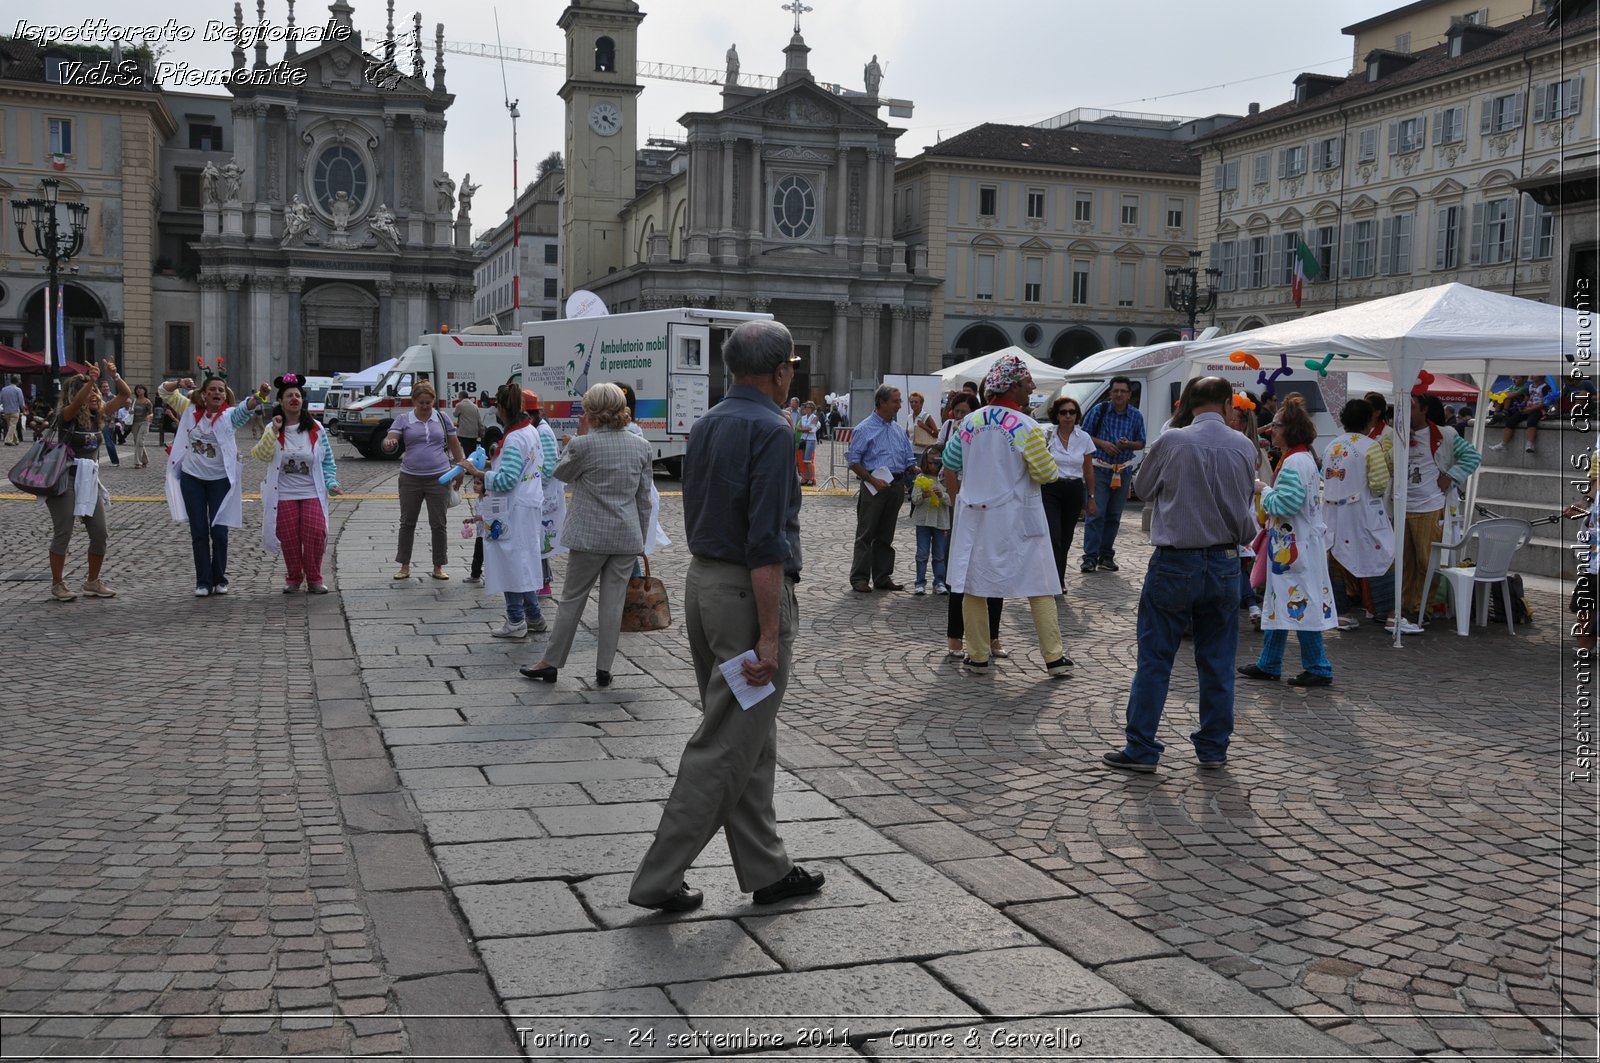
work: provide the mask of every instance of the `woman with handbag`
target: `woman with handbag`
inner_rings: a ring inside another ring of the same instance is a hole
[[[82,590],[87,597],[111,598],[116,594],[100,577],[108,540],[105,504],[109,497],[98,477],[98,459],[103,433],[112,416],[131,398],[131,391],[111,361],[101,363],[116,385],[116,395],[106,402],[99,385],[100,368],[92,365],[87,373],[73,378],[62,389],[59,417],[62,443],[67,447],[70,462],[65,469],[66,487],[62,493],[44,496],[53,526],[48,556],[52,582],[51,599],[61,602],[73,601],[77,596],[64,582],[65,562],[74,520],[81,518],[89,537],[86,578]]]
[[[444,567],[448,560],[447,515],[453,496],[451,485],[439,483],[439,476],[465,460],[453,419],[437,406],[437,393],[432,383],[421,379],[414,384],[411,395],[413,409],[402,414],[392,424],[381,445],[385,454],[394,454],[404,440],[404,450],[398,482],[400,517],[396,560],[400,567],[392,579],[408,580],[416,526],[422,506],[426,501],[431,537],[432,579],[449,580]]]
[[[165,492],[173,521],[189,523],[196,576],[194,596],[226,595],[230,589],[226,574],[229,529],[242,526],[242,489],[241,462],[235,435],[261,403],[255,393],[236,406],[219,357],[213,367],[206,367],[202,359],[203,383],[196,392],[192,378],[163,382],[158,391],[177,417],[178,424],[166,471]]]
[[[327,594],[321,568],[327,541],[328,497],[341,494],[329,435],[305,407],[302,376],[288,372],[273,381],[278,394],[271,420],[251,455],[267,464],[267,475],[260,489],[263,506],[263,548],[269,553],[282,553],[287,571],[283,594],[295,594],[304,581],[309,594]]]
[[[636,556],[643,552],[650,529],[653,454],[648,444],[624,430],[629,420],[624,392],[611,382],[591,386],[583,397],[583,416],[578,433],[557,463],[553,476],[573,489],[562,538],[569,554],[557,623],[543,657],[535,666],[519,669],[526,678],[553,683],[566,660],[588,596],[596,581],[600,582],[596,685],[608,687],[620,632],[627,582]]]
[[[514,383],[500,387],[495,405],[505,432],[495,444],[486,469],[480,470],[467,461],[457,466],[478,483],[478,540],[483,546],[483,583],[487,592],[504,594],[506,621],[502,628],[492,633],[495,638],[516,639],[547,630],[537,592],[543,581],[540,557],[544,487],[541,437],[524,412],[527,392]]]

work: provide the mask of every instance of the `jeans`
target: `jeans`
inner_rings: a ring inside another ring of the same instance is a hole
[[[1120,486],[1114,490],[1110,487],[1111,471],[1096,466],[1095,493],[1097,512],[1085,521],[1083,542],[1085,562],[1112,561],[1115,555],[1114,545],[1131,484],[1131,475],[1125,470]]]
[[[1326,656],[1324,636],[1321,631],[1297,630],[1300,648],[1302,669],[1314,675],[1329,678],[1333,676],[1332,664]],[[1281,629],[1263,631],[1263,647],[1256,663],[1261,670],[1276,675],[1281,675],[1283,661],[1286,650],[1288,631]]]
[[[1247,611],[1251,607],[1260,605],[1260,599],[1252,585],[1250,579],[1254,561],[1252,557],[1240,557],[1239,604],[1239,609]]]
[[[535,622],[542,618],[537,591],[503,591],[508,622],[513,625],[526,621]]]
[[[1139,604],[1136,632],[1137,666],[1126,709],[1126,755],[1139,763],[1157,763],[1164,747],[1157,737],[1175,659],[1185,626],[1193,626],[1195,663],[1199,676],[1199,728],[1190,735],[1198,757],[1207,761],[1224,759],[1233,728],[1234,702],[1234,661],[1238,643],[1239,560],[1235,547],[1177,551],[1158,547],[1150,560]]]
[[[229,528],[213,523],[231,487],[228,478],[201,479],[183,471],[180,475],[180,489],[189,521],[197,587],[213,588],[227,583],[226,572]]]
[[[107,425],[101,430],[109,460],[112,465],[119,465],[120,461],[116,445],[116,434],[113,426]]]
[[[917,525],[915,529],[916,533],[916,585],[920,587],[924,586],[927,566],[931,556],[935,583],[943,585],[946,581],[946,561],[949,530],[929,526]]]

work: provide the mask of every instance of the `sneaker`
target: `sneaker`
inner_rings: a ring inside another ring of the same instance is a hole
[[[948,586],[941,582],[935,582],[934,593],[936,595],[948,595],[950,592]]]
[[[483,583],[483,578],[469,575],[464,581],[465,584],[471,586],[481,586]]]
[[[1045,666],[1048,675],[1053,678],[1062,678],[1069,674],[1074,662],[1064,655],[1054,661],[1048,662]]]
[[[553,594],[551,584],[547,582],[537,592],[538,596],[542,598],[552,598]]]
[[[75,600],[77,596],[65,583],[61,582],[52,583],[51,594],[51,598],[56,601],[67,602]]]
[[[1259,631],[1261,629],[1262,615],[1259,605],[1251,605],[1249,608],[1249,619],[1254,629]]]
[[[1112,560],[1102,559],[1098,563],[1098,568],[1105,571],[1114,572],[1120,571],[1120,567]]]
[[[548,622],[542,615],[527,622],[527,632],[535,634],[539,634],[547,632],[549,628]]]
[[[1214,759],[1208,759],[1197,757],[1197,766],[1203,770],[1218,770],[1226,766],[1228,757],[1224,756]]]
[[[1138,773],[1154,773],[1157,769],[1157,764],[1140,762],[1134,760],[1121,750],[1104,754],[1102,758],[1102,764],[1120,770]]]
[[[1491,445],[1488,450],[1497,452],[1505,450],[1505,443],[1496,443]]]
[[[1525,448],[1525,452],[1531,454],[1536,453],[1536,447],[1533,445],[1527,445]]]
[[[298,593],[300,589],[300,584],[286,583],[282,589],[282,593],[286,595],[292,595]]]
[[[961,667],[965,674],[982,677],[992,675],[994,671],[991,661],[976,662],[968,656],[962,656]]]
[[[199,598],[208,597],[211,593],[211,588],[203,585],[197,585],[194,591],[194,597]]]
[[[754,891],[753,899],[755,904],[768,904],[794,897],[803,896],[820,891],[826,881],[822,872],[811,873],[795,864],[784,877],[776,882]]]
[[[1080,567],[1080,572],[1084,574],[1092,573],[1096,571],[1097,563],[1091,560],[1084,560]]]
[[[1341,631],[1353,631],[1359,629],[1360,625],[1359,621],[1352,617],[1340,617],[1337,622],[1337,629]]]
[[[508,620],[499,630],[492,632],[492,637],[504,639],[520,639],[525,638],[528,632],[528,624],[524,621],[520,621],[514,624]]]
[[[308,585],[307,592],[312,595],[324,595],[329,593],[329,589],[325,584],[317,583]]]
[[[85,580],[83,587],[83,593],[89,597],[106,598],[113,598],[117,593],[100,579]]]
[[[1419,635],[1425,632],[1424,628],[1401,617],[1399,621],[1401,635]],[[1395,629],[1395,621],[1392,617],[1385,625],[1385,630],[1392,634]]]
[[[926,588],[924,583],[917,583],[914,588],[913,594],[916,596],[926,596]]]
[[[212,587],[212,594],[217,595],[227,595],[230,591],[230,585],[225,579],[224,581]]]

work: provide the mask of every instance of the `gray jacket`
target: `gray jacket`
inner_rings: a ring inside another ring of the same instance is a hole
[[[642,553],[648,532],[652,505],[653,455],[648,443],[624,430],[594,429],[587,434],[573,438],[555,466],[554,477],[572,486],[572,494],[561,536],[562,543],[572,550],[614,555]]]

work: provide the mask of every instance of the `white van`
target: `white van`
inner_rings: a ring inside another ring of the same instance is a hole
[[[302,388],[306,408],[318,422],[325,420],[325,403],[328,392],[333,383],[333,378],[328,376],[306,376]]]
[[[772,314],[683,308],[523,323],[521,380],[540,396],[543,415],[559,435],[575,431],[583,393],[591,384],[609,380],[632,388],[636,401],[634,416],[657,460],[674,476],[680,475],[690,427],[725,393],[727,383],[721,355],[723,341],[741,322],[772,319]]]

